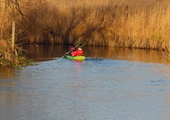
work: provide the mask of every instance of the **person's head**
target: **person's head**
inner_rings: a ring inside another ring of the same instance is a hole
[[[71,50],[74,51],[75,49],[75,47],[71,47]]]
[[[78,50],[82,50],[83,49],[79,47]]]

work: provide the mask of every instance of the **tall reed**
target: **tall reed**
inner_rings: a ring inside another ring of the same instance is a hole
[[[10,23],[9,18],[10,17],[6,16],[7,12],[5,9],[5,6],[4,1],[0,1],[0,40],[3,39],[9,39],[9,32],[10,30],[9,29],[11,24]]]

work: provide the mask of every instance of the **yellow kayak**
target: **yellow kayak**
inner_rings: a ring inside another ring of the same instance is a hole
[[[66,55],[66,58],[70,60],[77,60],[81,61],[85,60],[85,56],[74,56]]]

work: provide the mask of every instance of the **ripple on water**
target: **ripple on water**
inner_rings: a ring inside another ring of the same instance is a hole
[[[86,60],[82,62],[71,61],[66,59],[59,59],[39,63],[35,66],[29,66],[15,71],[17,75],[15,77],[1,80],[0,81],[8,84],[0,85],[0,115],[2,120],[10,119],[25,120],[47,119],[56,120],[79,120],[77,119],[86,120],[125,120],[169,120],[169,95],[170,87],[169,68],[164,65],[159,64],[136,62],[121,60],[115,60],[99,58],[86,58]],[[15,82],[12,86],[8,85],[11,81]]]

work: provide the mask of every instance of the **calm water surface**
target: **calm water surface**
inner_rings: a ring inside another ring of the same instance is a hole
[[[70,61],[64,58],[60,59],[63,54],[68,51],[68,47],[58,46],[45,46],[32,45],[24,47],[29,51],[28,56],[39,63],[35,66],[29,66],[18,69],[0,69],[0,120],[170,120],[170,70],[168,62],[170,62],[164,58],[164,53],[156,51],[135,50],[116,48],[86,47],[84,47],[86,58],[84,62]]]

